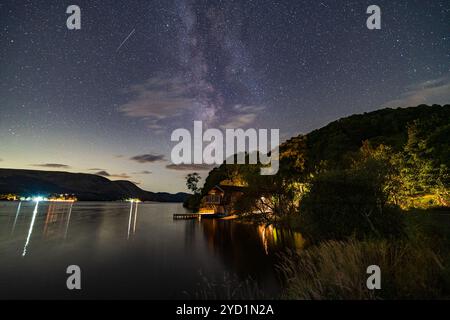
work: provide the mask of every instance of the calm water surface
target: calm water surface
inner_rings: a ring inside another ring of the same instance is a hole
[[[191,298],[201,284],[203,275],[211,279],[222,279],[225,274],[234,275],[240,279],[251,277],[257,281],[261,287],[271,295],[279,291],[278,279],[274,266],[277,261],[276,253],[287,247],[300,247],[302,243],[301,235],[289,231],[237,222],[212,219],[194,220],[173,220],[173,213],[185,213],[181,204],[141,203],[132,207],[130,203],[112,202],[39,203],[27,202],[0,202],[0,298],[145,298],[154,299]],[[82,291],[66,290],[66,267],[73,264],[80,266],[82,274]]]

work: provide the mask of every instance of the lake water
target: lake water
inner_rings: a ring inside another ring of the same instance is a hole
[[[172,299],[193,297],[203,283],[202,278],[218,281],[226,276],[242,280],[252,277],[269,296],[276,295],[279,290],[278,278],[275,268],[277,253],[287,247],[302,246],[302,238],[298,233],[234,221],[213,219],[173,220],[173,213],[186,213],[181,204],[143,203],[131,207],[131,203],[111,202],[77,202],[73,203],[27,202],[0,202],[0,298],[106,298]],[[78,265],[81,269],[82,290],[68,290],[66,286],[66,268],[70,265]]]

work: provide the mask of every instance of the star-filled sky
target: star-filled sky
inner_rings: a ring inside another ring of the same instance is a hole
[[[0,8],[0,167],[95,173],[114,179],[127,179],[150,191],[185,191],[184,176],[194,170],[188,165],[176,167],[170,163],[170,151],[176,143],[169,140],[174,128],[193,129],[193,120],[202,120],[208,128],[279,128],[282,140],[301,133],[306,133],[341,117],[389,106],[397,107],[450,102],[450,2],[442,0],[380,1],[347,1],[201,0],[38,1],[2,0]],[[66,8],[73,3],[81,8],[81,30],[68,30]],[[373,3],[381,8],[381,30],[368,30],[366,8]],[[201,167],[200,173],[205,178],[208,171]]]

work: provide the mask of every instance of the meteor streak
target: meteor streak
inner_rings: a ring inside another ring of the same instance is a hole
[[[117,53],[127,40],[130,38],[133,33],[134,35],[135,29],[135,27],[129,34],[122,42],[116,50],[116,54]]]

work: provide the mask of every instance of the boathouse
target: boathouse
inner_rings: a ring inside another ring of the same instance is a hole
[[[210,189],[206,195],[202,198],[199,211],[200,214],[217,214],[230,215],[236,213],[234,208],[237,201],[242,195],[245,187],[241,186],[229,185],[224,185],[220,184],[222,185],[217,185]]]

